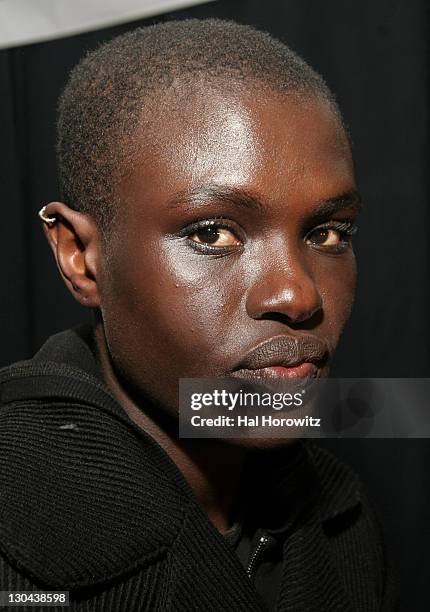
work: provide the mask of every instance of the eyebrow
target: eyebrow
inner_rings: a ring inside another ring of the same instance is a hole
[[[177,193],[169,203],[169,207],[174,208],[188,205],[192,207],[205,203],[209,200],[226,203],[240,208],[244,208],[260,212],[264,211],[265,207],[260,198],[256,195],[246,190],[232,187],[227,187],[216,185],[203,185],[190,190],[185,190]]]
[[[261,197],[254,193],[240,188],[228,187],[216,185],[203,185],[190,190],[185,190],[177,193],[167,205],[171,208],[176,208],[186,206],[193,208],[203,204],[210,200],[221,202],[242,208],[259,212],[263,212],[266,208]],[[312,216],[326,216],[347,208],[352,208],[358,213],[362,207],[362,201],[359,193],[355,188],[338,196],[321,201],[317,204],[315,210],[312,211]]]
[[[362,208],[362,199],[356,188],[338,196],[319,202],[315,211],[315,214],[320,215],[329,215],[347,208],[352,208],[358,213]]]

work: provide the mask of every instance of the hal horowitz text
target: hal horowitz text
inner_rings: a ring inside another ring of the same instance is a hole
[[[319,427],[321,418],[307,416],[300,418],[292,418],[274,417],[270,415],[256,415],[255,417],[241,416],[237,416],[237,426],[252,427],[260,427],[258,426],[267,427]]]
[[[285,427],[320,427],[320,423],[321,419],[313,417],[307,416],[300,418],[292,418],[274,417],[270,415],[257,415],[252,417],[246,416],[238,416],[234,417],[228,416],[219,416],[212,418],[203,417],[199,415],[194,415],[191,419],[191,425],[195,427]]]

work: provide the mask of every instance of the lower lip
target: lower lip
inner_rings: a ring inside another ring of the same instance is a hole
[[[314,363],[306,362],[299,365],[290,367],[280,366],[273,366],[265,368],[255,369],[244,369],[238,370],[232,373],[234,377],[253,379],[262,379],[277,380],[303,378],[315,378],[318,372],[318,368]]]

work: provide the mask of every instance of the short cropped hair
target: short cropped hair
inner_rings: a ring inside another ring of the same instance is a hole
[[[125,170],[126,152],[141,122],[145,99],[158,96],[162,105],[162,91],[178,80],[184,80],[189,88],[197,79],[208,83],[212,80],[228,81],[231,88],[235,83],[247,86],[269,89],[279,93],[287,92],[323,98],[331,104],[334,112],[340,116],[334,97],[321,76],[287,46],[267,33],[230,21],[214,19],[192,19],[158,24],[133,30],[106,43],[87,55],[73,70],[59,101],[57,128],[57,154],[61,197],[71,208],[92,215],[105,235],[109,229],[119,205],[115,186]]]

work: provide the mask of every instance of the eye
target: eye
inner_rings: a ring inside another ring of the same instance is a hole
[[[331,229],[325,228],[320,228],[315,230],[311,234],[311,238],[306,239],[308,243],[316,244],[320,246],[336,246],[341,240],[341,236],[338,230]]]
[[[227,226],[227,222],[215,220],[207,220],[199,222],[188,228],[187,235],[188,239],[196,246],[198,245],[202,248],[214,249],[232,248],[242,246],[243,242],[238,236],[236,231],[232,228]]]
[[[332,252],[342,252],[348,249],[351,243],[352,237],[357,232],[357,226],[350,222],[336,222],[334,221],[318,226],[308,233],[305,239],[306,244],[320,248],[322,248]]]
[[[237,246],[241,245],[241,241],[235,236],[233,232],[225,228],[211,227],[207,227],[201,229],[189,236],[190,239],[198,243],[207,244],[217,247],[233,246]]]

